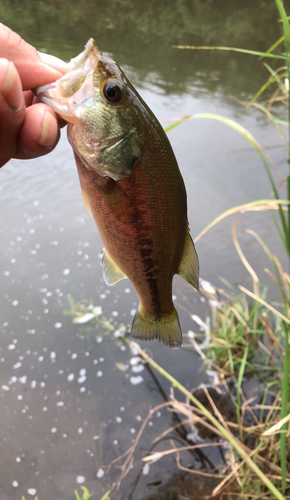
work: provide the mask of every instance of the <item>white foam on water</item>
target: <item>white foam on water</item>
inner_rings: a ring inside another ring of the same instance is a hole
[[[30,488],[27,490],[28,494],[32,496],[36,494],[37,490],[34,488]]]
[[[134,376],[130,377],[130,383],[133,385],[137,385],[143,382],[144,381],[143,377],[139,375],[140,376]]]

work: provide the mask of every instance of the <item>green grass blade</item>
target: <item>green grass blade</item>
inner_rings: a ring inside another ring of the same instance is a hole
[[[241,125],[233,120],[222,116],[217,114],[207,113],[200,113],[198,114],[185,116],[173,125],[169,126],[165,131],[171,130],[175,126],[177,126],[184,123],[190,119],[204,119],[213,119],[221,122],[235,130],[247,140],[256,151],[262,159],[263,163],[269,161],[273,167],[277,170],[276,166],[262,146],[259,143],[249,131]],[[273,184],[273,191],[277,193],[274,182]]]
[[[290,362],[289,331],[289,327],[284,321],[283,328],[285,335],[285,355],[282,385],[282,392],[281,396],[282,400],[281,419],[282,419],[288,415],[290,398],[289,380],[290,374]],[[285,43],[285,51],[288,57],[287,65],[288,83],[290,80],[290,65],[289,61],[290,51],[290,26],[284,6],[281,0],[275,0],[283,23],[283,30],[285,38],[284,45]],[[288,426],[286,423],[281,429],[280,439],[281,461],[282,491],[284,494],[286,490],[287,462],[287,441],[286,434]],[[290,217],[288,213],[288,248],[290,248]],[[288,174],[287,181],[287,187],[288,199],[290,199],[290,177]],[[290,98],[290,88],[288,91],[288,120],[290,124],[290,108],[289,104]],[[290,135],[289,137],[289,141],[288,164],[290,165]],[[290,133],[290,126],[289,128],[289,135]]]
[[[186,116],[184,119],[185,121],[189,119],[200,118],[204,118],[213,119],[221,122],[235,130],[241,134],[251,145],[258,154],[262,160],[263,164],[268,176],[271,186],[275,196],[276,200],[279,200],[279,195],[269,168],[266,158],[270,161],[273,166],[275,166],[269,156],[258,142],[249,131],[239,124],[233,120],[224,117],[220,115],[208,113],[202,113],[194,115]],[[279,214],[283,230],[285,240],[287,240],[288,228],[287,224],[286,219],[281,206],[278,206]],[[178,122],[181,123],[182,119]]]
[[[269,78],[260,88],[249,102],[246,107],[246,109],[249,109],[250,107],[261,95],[268,87],[270,85],[276,80],[272,77],[273,78]]]
[[[288,121],[283,120],[276,118],[275,119],[276,123],[278,123],[284,126],[289,127],[289,125]]]
[[[273,78],[277,83],[277,84],[280,88],[282,92],[286,93],[287,92],[286,87],[282,78],[287,76],[287,72],[286,71],[280,75],[276,72],[266,63],[264,63],[265,66],[271,74]]]
[[[240,429],[241,415],[241,404],[242,390],[242,386],[243,378],[247,361],[248,354],[249,348],[249,344],[247,344],[245,349],[240,367],[237,383],[237,422]]]
[[[273,208],[276,204],[278,205],[282,205],[284,204],[289,205],[290,201],[286,200],[270,200],[264,199],[266,200],[258,200],[234,207],[225,211],[217,217],[210,223],[198,234],[196,238],[194,238],[195,244],[207,232],[218,223],[225,218],[236,213],[242,213],[247,211],[256,210],[268,206],[270,210],[271,205]]]
[[[283,292],[284,288],[283,281],[283,276],[282,276],[276,261],[274,255],[269,249],[265,243],[257,234],[250,230],[247,230],[246,232],[253,235],[259,243],[264,251],[271,262],[274,268],[278,284],[282,293],[282,298],[284,303],[285,311],[289,311],[288,310],[287,298],[286,293]]]
[[[289,56],[290,42],[290,28],[289,23],[285,9],[282,1],[280,0],[275,0],[277,8],[279,12],[279,14],[282,20],[283,25],[284,41],[288,45],[288,49],[287,51]]]
[[[290,209],[288,212],[288,231],[287,238],[288,254],[290,257]],[[287,179],[287,195],[289,201],[290,199],[290,177],[288,174]]]
[[[290,394],[289,385],[290,363],[289,335],[289,326],[284,323],[285,341],[285,355],[283,376],[282,385],[282,392],[281,396],[282,402],[281,416],[281,420],[287,416],[289,412],[289,404]],[[281,427],[280,441],[281,459],[282,490],[283,494],[286,489],[287,463],[287,440],[286,435],[288,427],[287,423]]]
[[[271,46],[266,52],[269,53],[273,52],[273,50],[279,46],[284,40],[284,35],[283,35],[272,45]]]
[[[180,49],[201,50],[211,50],[232,51],[247,54],[254,55],[262,57],[276,59],[287,60],[287,57],[282,55],[276,55],[271,53],[265,52],[256,51],[245,49],[232,47],[218,46],[196,46],[182,45],[178,45],[173,47]]]
[[[77,490],[74,490],[76,500],[89,500],[92,496],[93,494],[89,492],[89,491],[86,487],[82,486],[81,485],[81,489],[83,490],[83,492],[81,499]]]
[[[188,117],[184,117],[184,118],[176,122],[164,129],[164,130],[167,134],[169,131],[182,124],[189,120],[191,118],[189,115]]]
[[[109,496],[111,491],[109,491],[111,490],[107,491],[103,497],[102,496],[101,500],[110,500],[110,496]]]
[[[290,325],[290,320],[283,314],[277,309],[276,309],[268,303],[252,292],[245,288],[241,285],[238,285],[238,288],[243,292],[266,307],[269,310],[278,318],[282,319],[283,321],[289,325]]]
[[[243,357],[240,368],[237,384],[239,389],[240,390],[242,386],[243,378],[247,361],[249,346],[249,344],[247,344],[244,352]]]
[[[262,105],[258,103],[253,103],[255,107],[265,114],[273,124],[279,133],[282,138],[285,145],[287,148],[287,142],[286,137],[280,126],[281,125],[281,121],[277,119],[276,118],[267,108]],[[288,126],[288,122],[284,122],[283,124],[287,124]],[[250,103],[247,105],[247,109],[249,107]]]
[[[262,161],[270,182],[272,188],[277,201],[279,199],[279,195],[276,188],[273,178],[270,171],[266,160],[266,156],[269,158],[264,151],[262,147],[250,133],[243,127],[237,123],[232,120],[222,117],[218,115],[212,115],[208,114],[208,117],[219,120],[232,128],[238,132],[248,141],[258,154]],[[279,214],[282,226],[285,240],[287,239],[288,229],[285,217],[281,206],[279,206]],[[203,115],[195,115],[198,116],[203,117]]]

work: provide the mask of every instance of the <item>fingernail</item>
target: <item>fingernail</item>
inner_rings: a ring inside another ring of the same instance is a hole
[[[38,145],[48,148],[53,146],[55,143],[56,139],[55,134],[51,134],[51,131],[55,129],[54,124],[55,119],[54,118],[50,112],[46,111],[45,116],[43,121],[42,130],[41,136],[38,142]]]
[[[20,83],[17,82],[17,71],[13,63],[7,61],[7,73],[6,78],[1,90],[2,94],[5,99],[7,103],[14,111],[18,111],[23,106],[24,100]]]

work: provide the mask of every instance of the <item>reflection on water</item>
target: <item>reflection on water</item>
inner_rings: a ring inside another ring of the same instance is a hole
[[[76,300],[91,299],[117,327],[119,323],[130,323],[138,301],[132,285],[124,281],[109,289],[103,282],[99,256],[102,246],[93,222],[83,207],[73,156],[64,133],[58,148],[47,157],[26,162],[12,161],[0,171],[0,295],[1,305],[0,328],[0,442],[1,500],[39,497],[51,500],[73,498],[74,487],[85,484],[98,500],[120,473],[114,466],[109,472],[106,466],[129,448],[150,408],[165,401],[147,369],[135,374],[128,348],[117,343],[112,333],[89,325],[85,330],[62,313],[68,306],[68,293]],[[198,112],[219,113],[240,121],[265,145],[283,172],[286,157],[278,137],[264,118],[253,111],[246,113],[230,96],[245,99],[254,93],[268,75],[265,68],[255,59],[238,54],[179,51],[171,46],[178,43],[234,45],[265,49],[279,36],[274,5],[258,1],[228,2],[177,1],[174,5],[164,2],[99,1],[62,2],[4,1],[0,5],[1,20],[39,48],[68,59],[79,53],[89,37],[93,36],[102,50],[113,56],[126,70],[132,81],[160,120]],[[187,186],[191,232],[193,237],[221,212],[236,205],[268,196],[270,189],[260,161],[245,141],[223,125],[209,120],[194,120],[171,131],[170,138]],[[235,284],[248,278],[232,245],[230,223],[224,222],[198,242],[202,276],[219,285],[220,275]],[[205,380],[205,375],[198,374],[199,364],[197,355],[187,350],[172,351],[153,342],[145,346],[153,352],[154,359],[190,388]],[[169,412],[164,409],[154,415],[137,452],[134,467],[118,492],[111,495],[118,500],[129,491],[141,468],[141,458],[148,450],[153,439],[171,425]],[[198,330],[190,317],[191,311],[206,317],[200,297],[178,277],[173,286],[183,331]],[[154,484],[165,483],[176,469],[173,459],[169,457],[142,472],[133,500],[154,492]],[[262,214],[244,216],[239,228],[250,227],[258,231],[279,257],[283,250],[277,245],[274,224]],[[261,280],[265,280],[260,250],[249,236],[244,236],[243,245]],[[168,394],[168,384],[162,380],[163,390]],[[201,467],[196,456],[190,463]]]
[[[240,97],[241,93],[251,94],[256,85],[269,75],[262,64],[254,64],[253,58],[239,54],[191,52],[179,51],[172,46],[180,44],[191,45],[224,45],[244,47],[259,50],[265,50],[280,36],[279,25],[275,21],[277,17],[275,2],[256,0],[238,0],[234,5],[226,0],[213,1],[189,0],[175,0],[173,9],[171,2],[161,1],[101,0],[64,1],[51,0],[45,3],[27,0],[2,0],[0,7],[0,19],[21,34],[39,49],[47,51],[64,58],[69,59],[80,53],[89,37],[95,38],[100,49],[111,54],[122,67],[130,67],[134,73],[134,84],[144,85],[158,80],[160,88],[169,94],[179,94],[188,92],[188,87],[193,86],[203,92],[207,90],[211,93],[219,90],[226,96],[230,94]]]

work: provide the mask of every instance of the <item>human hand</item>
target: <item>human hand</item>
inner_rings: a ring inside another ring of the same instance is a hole
[[[38,53],[36,49],[24,41],[19,35],[0,23],[0,168],[12,158],[25,159],[34,158],[46,154],[52,150],[58,142],[60,134],[60,120],[52,110],[45,104],[38,102],[31,90],[38,86],[50,83],[61,77],[66,71],[66,64],[61,60],[49,55]]]

